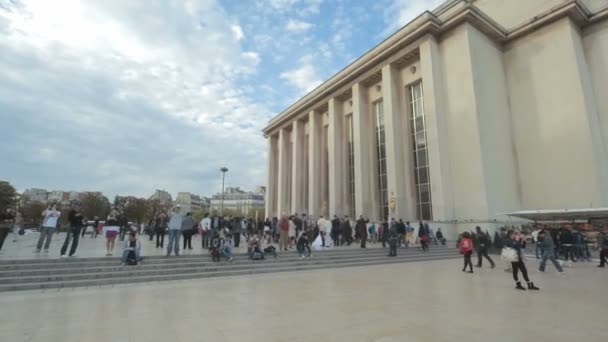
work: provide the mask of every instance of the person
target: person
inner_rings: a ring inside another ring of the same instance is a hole
[[[395,224],[390,227],[388,231],[385,230],[385,233],[387,241],[389,245],[389,252],[388,256],[392,257],[397,256],[397,248],[399,241],[399,233],[398,226]]]
[[[414,240],[414,233],[415,229],[411,226],[410,221],[406,222],[406,246],[413,245],[415,241]]]
[[[142,261],[141,254],[141,242],[137,238],[135,232],[130,232],[128,238],[125,242],[123,246],[123,252],[121,260],[123,266],[127,264],[134,265]]]
[[[326,247],[326,242],[325,237],[327,233],[327,232],[331,232],[332,226],[331,220],[327,219],[328,220],[323,220],[323,224],[318,226],[319,232],[319,236],[321,239],[322,243],[321,247]]]
[[[555,255],[554,242],[552,236],[548,232],[543,229],[538,232],[537,237],[537,242],[538,246],[542,252],[542,259],[539,267],[539,271],[544,272],[546,266],[547,260],[550,260],[558,271],[559,272],[563,272],[562,268],[558,261],[556,260]]]
[[[201,231],[202,248],[206,250],[209,246],[210,238],[212,237],[211,234],[211,220],[208,215],[209,214],[205,213],[203,218],[200,223]]]
[[[23,234],[24,224],[24,220],[23,215],[20,209],[16,209],[13,211],[15,215],[13,226],[13,242],[17,242],[18,237],[20,233]]]
[[[440,227],[439,227],[436,233],[436,238],[441,244],[445,246],[446,244],[446,240],[442,232]],[[489,236],[488,237],[489,239]]]
[[[251,260],[257,260],[264,259],[264,254],[261,248],[260,241],[260,240],[257,235],[253,235],[249,240],[248,245],[248,255]]]
[[[310,245],[308,237],[308,232],[304,232],[299,238],[297,242],[297,250],[301,257],[301,258],[312,257],[311,252]]]
[[[233,261],[232,251],[233,247],[232,235],[228,232],[226,235],[225,241],[224,239],[221,251],[221,255],[226,258],[226,260],[230,262]]]
[[[42,226],[40,232],[40,234],[35,252],[39,254],[44,244],[44,253],[48,253],[53,234],[56,231],[60,216],[61,216],[61,212],[57,210],[55,204],[51,204],[42,212],[43,220]]]
[[[460,243],[459,241],[458,245],[460,252],[464,257],[464,266],[461,272],[465,272],[468,265],[469,269],[468,273],[473,273],[473,265],[471,259],[472,254],[473,250],[473,242],[471,236],[468,232],[464,232],[461,236]]]
[[[167,216],[164,212],[160,212],[156,218],[154,226],[154,231],[156,238],[156,248],[164,248],[164,241],[166,226],[166,220]]]
[[[221,254],[222,240],[219,235],[219,232],[213,232],[212,230],[212,236],[210,240],[209,246],[209,250],[211,255],[214,262],[219,262]]]
[[[570,259],[574,262],[576,262],[574,243],[574,237],[570,229],[564,227],[560,232],[560,238],[561,248],[564,255],[564,260],[567,261]]]
[[[600,249],[600,264],[596,267],[603,268],[604,268],[607,260],[608,258],[608,237],[606,233],[606,231],[603,231],[599,234],[598,239],[598,249]]]
[[[361,248],[366,248],[366,245],[368,236],[367,225],[368,221],[361,215],[357,221],[355,225],[355,231],[357,235],[361,240],[360,245]]]
[[[106,223],[104,226],[106,241],[106,249],[107,251],[106,256],[112,256],[115,243],[115,240],[119,233],[118,212],[116,208],[113,208],[106,221]]]
[[[77,203],[72,203],[72,209],[68,213],[68,219],[70,227],[66,235],[66,237],[60,252],[61,257],[63,258],[67,257],[66,252],[70,244],[70,240],[72,240],[69,255],[71,257],[75,256],[76,248],[77,250],[80,235],[83,224],[83,216],[81,212],[80,205]]]
[[[4,212],[0,216],[0,252],[1,250],[6,238],[8,235],[12,226],[14,225],[15,221],[15,215],[12,208],[6,208]]]
[[[542,253],[538,238],[538,237],[540,230],[538,227],[539,226],[534,226],[534,230],[532,231],[530,235],[531,235],[533,244],[535,244],[535,253],[536,259],[540,259],[541,258],[543,253]]]
[[[119,232],[120,237],[120,241],[124,241],[125,240],[125,236],[127,232],[129,224],[128,218],[124,212],[123,208],[120,208],[118,218],[118,223],[120,227]]]
[[[181,231],[183,219],[181,212],[181,205],[177,205],[172,208],[170,213],[168,226],[169,238],[166,255],[170,256],[173,250],[175,250],[175,255],[179,257],[179,238]]]
[[[491,244],[490,236],[483,232],[479,226],[477,226],[476,229],[477,245],[476,243],[478,260],[476,267],[481,268],[484,256],[491,264],[491,268],[495,268],[495,264],[488,254],[488,249]]]
[[[241,220],[237,217],[233,217],[230,221],[230,223],[231,229],[230,229],[234,239],[234,244],[235,248],[238,248],[240,244],[240,240],[242,232],[242,227]]]
[[[224,224],[223,220],[218,214],[216,210],[214,210],[211,217],[211,227],[212,237],[216,231],[219,235],[219,233],[222,228]]]
[[[349,247],[353,240],[352,233],[352,229],[349,218],[348,216],[345,216],[340,227],[340,229],[342,236],[342,246],[345,242]]]
[[[95,216],[94,218],[93,227],[93,231],[91,237],[96,239],[99,233],[100,227],[99,228],[100,222],[99,217]]]
[[[183,250],[187,249],[192,250],[192,236],[195,234],[196,228],[191,212],[187,212],[186,216],[182,219],[181,230],[183,237]]]
[[[373,223],[368,223],[368,230],[370,238],[372,244],[374,244],[378,242],[378,234],[376,228],[376,224],[372,222]]]
[[[429,247],[428,248],[429,236],[429,229],[428,224],[426,224],[421,221],[420,220],[419,227],[418,236],[420,240],[422,251],[427,251]]]
[[[406,232],[406,226],[403,220],[401,219],[400,218],[397,222],[398,231],[399,235],[399,241],[398,246],[408,248],[406,240],[405,242]]]
[[[518,273],[521,272],[524,279],[527,283],[529,290],[539,290],[539,288],[535,286],[533,282],[529,280],[527,269],[523,260],[522,251],[525,247],[525,242],[522,236],[519,231],[509,230],[507,233],[507,237],[505,243],[506,247],[512,248],[516,254],[515,260],[511,262],[513,278],[516,283],[516,289],[521,290],[527,290],[521,284],[518,277]]]
[[[267,217],[264,222],[264,236],[263,238],[268,242],[266,243],[271,243],[272,239],[271,222],[270,218]]]

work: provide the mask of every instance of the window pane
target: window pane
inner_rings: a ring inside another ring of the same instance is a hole
[[[421,205],[421,215],[422,220],[431,220],[432,218],[431,211],[431,207],[430,203],[425,203]]]
[[[423,132],[424,130],[424,124],[423,117],[416,117],[415,122],[415,132]]]
[[[417,165],[418,167],[422,167],[427,166],[427,150],[425,149],[420,149],[422,150],[417,150],[416,154],[417,156]]]
[[[420,132],[415,134],[415,147],[416,149],[425,148],[426,146],[426,141],[425,132]]]

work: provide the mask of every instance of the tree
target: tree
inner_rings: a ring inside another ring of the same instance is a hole
[[[8,181],[0,181],[0,210],[4,211],[7,207],[11,207],[15,205],[17,194],[15,189]]]
[[[142,198],[130,198],[124,205],[124,213],[129,220],[134,221],[139,224],[146,221],[149,216],[148,201]]]
[[[47,208],[46,204],[39,202],[25,202],[21,208],[20,208],[22,212],[25,222],[30,223],[35,226],[39,226],[42,222],[42,212]]]
[[[88,220],[92,219],[96,216],[103,220],[107,217],[110,212],[111,208],[110,202],[108,198],[99,193],[87,193],[84,197],[82,201],[82,213]]]

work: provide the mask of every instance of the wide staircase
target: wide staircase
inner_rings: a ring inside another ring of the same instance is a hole
[[[455,258],[460,256],[454,247],[432,246],[429,252],[423,252],[418,248],[399,248],[397,257],[387,257],[388,249],[372,248],[363,250],[355,248],[334,249],[314,252],[311,258],[301,259],[296,252],[281,253],[277,258],[268,257],[264,260],[251,261],[244,255],[236,255],[232,262],[213,262],[208,255],[193,255],[174,257],[151,256],[144,259],[142,263],[136,266],[121,266],[117,258],[46,259],[18,260],[0,261],[0,291],[38,290],[149,282],[243,275],[282,272],[378,265]]]

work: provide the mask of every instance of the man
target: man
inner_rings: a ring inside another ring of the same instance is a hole
[[[141,242],[137,238],[135,232],[130,232],[127,240],[124,245],[123,254],[121,260],[123,266],[127,264],[130,260],[134,260],[134,264],[136,264],[142,260],[141,255]]]
[[[538,227],[539,226],[535,226],[533,231],[531,233],[532,238],[535,245],[535,253],[536,259],[540,259],[543,253],[540,246],[538,237],[540,230]]]
[[[211,226],[211,220],[208,215],[209,214],[205,213],[203,218],[200,223],[201,227],[201,232],[202,248],[205,249],[209,248],[209,242],[212,235]]]
[[[5,212],[0,214],[0,252],[1,250],[5,240],[9,233],[14,223],[15,219],[15,215],[14,211],[10,208],[6,208]]]
[[[288,235],[289,229],[289,220],[287,214],[283,214],[280,221],[279,222],[280,235],[279,240],[279,249],[283,251],[287,251],[289,246],[289,239]]]
[[[340,227],[340,229],[342,236],[342,244],[346,243],[349,247],[352,242],[353,240],[352,233],[352,228],[350,224],[349,216],[345,216]]]
[[[361,240],[360,248],[366,248],[366,244],[368,236],[367,228],[367,224],[368,220],[367,220],[362,216],[360,216],[356,223],[355,229],[359,236]]]
[[[35,253],[40,253],[44,242],[44,252],[47,253],[51,242],[52,236],[56,230],[61,214],[61,212],[56,209],[56,205],[52,204],[47,207],[42,213],[43,221]]]
[[[603,268],[605,267],[606,261],[608,258],[608,237],[605,231],[604,231],[602,232],[601,232],[598,238],[598,247],[600,250],[600,263],[597,267]]]
[[[212,214],[211,221],[211,236],[214,236],[216,232],[217,233],[219,234],[223,224],[222,219],[218,216],[217,211],[214,210]]]
[[[491,268],[495,267],[494,261],[489,257],[488,253],[488,249],[491,244],[490,236],[483,232],[479,226],[477,226],[476,229],[477,246],[478,262],[476,267],[482,267],[482,261],[483,261],[482,257],[484,257],[491,263]]]
[[[120,228],[120,241],[124,241],[128,228],[129,225],[127,216],[125,215],[124,210],[123,208],[120,208],[119,214],[118,221]]]
[[[171,255],[173,248],[175,251],[175,255],[179,257],[179,237],[181,232],[183,217],[181,213],[181,209],[180,204],[171,209],[169,222],[168,227],[169,236],[169,240],[167,250],[167,256]]]
[[[546,266],[547,260],[550,260],[558,271],[559,272],[564,272],[561,266],[556,259],[555,256],[554,242],[551,235],[543,229],[543,230],[539,231],[537,235],[538,245],[539,243],[542,250],[542,259],[540,264],[539,271],[544,272]]]
[[[293,221],[295,225],[296,237],[296,238],[300,236],[301,233],[307,229],[306,216],[305,214],[302,214],[302,218],[299,217],[297,213],[296,212],[293,216]]]
[[[240,244],[240,239],[242,231],[241,232],[242,226],[240,219],[241,218],[235,217],[231,219],[231,229],[230,229],[234,239],[234,248],[238,248]]]
[[[332,227],[330,231],[330,234],[333,241],[333,245],[335,246],[339,246],[340,242],[340,222],[339,218],[335,215],[332,221],[331,222]]]
[[[73,203],[71,209],[68,214],[68,220],[70,226],[61,250],[60,254],[62,258],[67,258],[66,253],[67,249],[70,244],[70,240],[72,240],[69,256],[71,257],[75,256],[75,253],[77,248],[81,230],[83,227],[83,216],[80,210],[80,205],[77,203]]]
[[[322,229],[323,230],[325,227],[326,221],[323,215],[322,214],[316,224],[316,227],[318,230],[319,235]],[[317,235],[316,232],[315,234],[316,228],[312,233],[312,240],[313,242],[315,238],[316,240]],[[309,232],[309,234],[309,239],[311,236]]]
[[[408,244],[414,244],[413,237],[414,239],[414,233],[415,229],[411,226],[410,221],[406,222],[406,247],[410,245]]]
[[[403,246],[407,248],[407,242],[405,241],[406,233],[406,226],[402,219],[399,219],[397,223],[398,230],[399,236],[399,247],[401,247]]]

